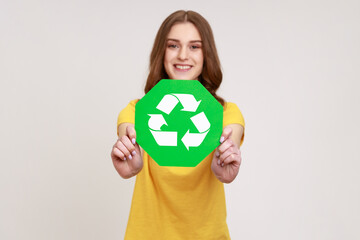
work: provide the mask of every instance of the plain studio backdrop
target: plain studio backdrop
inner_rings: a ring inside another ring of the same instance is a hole
[[[132,99],[141,98],[148,71],[149,56],[156,33],[161,23],[171,13],[178,9],[196,10],[207,19],[213,28],[224,75],[219,94],[239,106],[246,120],[245,142],[241,148],[243,160],[239,174],[233,183],[226,185],[227,219],[232,239],[317,239],[360,239],[360,189],[359,185],[360,87],[360,1],[264,1],[110,1],[90,1],[0,0],[0,139],[1,166],[0,171],[0,239],[122,239],[126,228],[135,178],[124,180],[116,173],[110,158],[110,151],[116,139],[116,122],[118,113]]]

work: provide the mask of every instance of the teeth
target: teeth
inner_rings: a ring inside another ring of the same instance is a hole
[[[184,70],[186,69],[190,69],[190,66],[186,66],[176,65],[176,68]]]

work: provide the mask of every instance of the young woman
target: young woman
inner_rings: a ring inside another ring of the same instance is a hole
[[[219,146],[196,167],[161,167],[136,143],[136,133],[134,127],[135,106],[138,100],[131,101],[127,107],[120,112],[118,120],[118,139],[113,147],[111,155],[115,168],[122,178],[128,178],[137,175],[131,209],[126,232],[125,239],[230,239],[226,218],[225,196],[223,183],[229,183],[233,181],[238,173],[241,162],[239,147],[243,139],[244,127],[244,120],[240,111],[234,103],[226,102],[215,93],[222,81],[222,74],[212,31],[207,21],[198,13],[191,11],[177,11],[166,18],[158,31],[150,57],[150,70],[145,88],[145,94],[162,79],[198,80],[223,106],[223,123],[224,127]]]

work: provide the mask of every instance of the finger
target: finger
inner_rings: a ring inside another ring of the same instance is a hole
[[[220,154],[218,150],[219,149],[217,149],[214,154],[215,154],[216,158],[214,159],[219,166],[221,164],[220,157],[219,159],[220,155]]]
[[[123,159],[123,160],[127,160],[125,159],[128,158],[130,159],[130,153],[129,151],[125,146],[122,141],[118,140],[116,144],[114,145],[125,155]]]
[[[233,146],[234,146],[234,144],[232,140],[231,139],[227,139],[226,141],[221,144],[218,148],[218,150],[220,153],[220,154],[224,153],[227,149]]]
[[[239,155],[235,153],[232,153],[226,157],[223,162],[224,165],[232,163],[232,164],[234,163],[238,163],[236,164],[240,165],[240,157]]]
[[[126,130],[126,134],[129,138],[130,140],[131,138],[131,141],[134,145],[136,142],[136,133],[135,129],[133,125],[128,125],[130,126],[127,126]]]
[[[132,155],[135,155],[136,154],[135,147],[127,136],[123,136],[122,138],[121,136],[121,141],[122,143]],[[131,155],[127,156],[131,159],[132,158]]]
[[[225,127],[223,130],[220,140],[220,143],[222,143],[226,140],[230,138],[232,133],[232,128],[230,127]]]
[[[125,156],[118,148],[114,146],[112,153],[112,156],[116,158],[119,158],[121,160],[127,160],[123,158],[125,158]]]
[[[221,162],[221,163],[225,161],[226,158],[232,154],[238,154],[239,152],[234,146],[230,146],[227,150],[220,155],[219,158]]]

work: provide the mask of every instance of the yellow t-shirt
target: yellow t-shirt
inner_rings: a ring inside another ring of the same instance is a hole
[[[135,185],[125,239],[136,240],[144,240],[148,239],[155,240],[186,240],[190,239],[203,240],[211,240],[230,239],[229,233],[226,221],[226,215],[225,196],[223,183],[216,178],[211,169],[211,161],[213,157],[213,152],[195,167],[164,167],[160,166],[144,151],[143,158],[143,168],[136,177]],[[223,121],[223,126],[234,123],[245,125],[243,117],[238,107],[233,103],[228,102],[224,104]],[[135,123],[135,105],[138,100],[133,100],[119,114],[117,126],[124,122]]]

